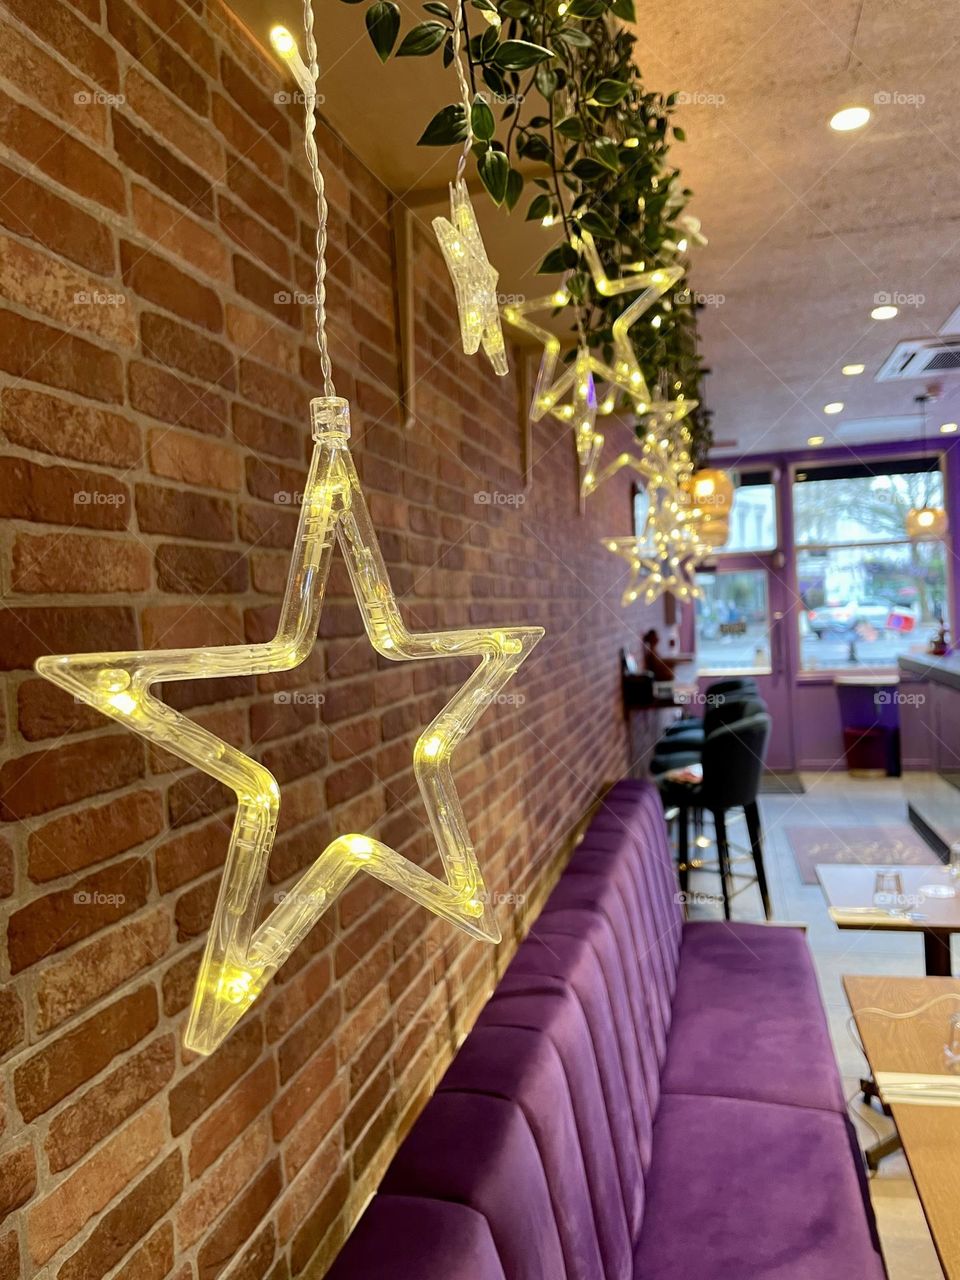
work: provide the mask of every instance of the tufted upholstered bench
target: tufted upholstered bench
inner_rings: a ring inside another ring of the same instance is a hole
[[[884,1274],[858,1145],[848,1118],[812,961],[801,929],[720,922],[683,923],[659,796],[646,784],[624,781],[611,789],[542,913],[434,1094],[394,1158],[382,1184],[330,1272],[328,1280],[882,1280]]]

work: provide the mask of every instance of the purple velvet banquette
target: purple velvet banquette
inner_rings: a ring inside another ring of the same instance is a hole
[[[332,1280],[881,1280],[884,1274],[858,1145],[848,1118],[809,950],[799,928],[717,922],[684,923],[659,795],[649,784],[622,781],[609,792],[543,912],[387,1172],[386,1177],[328,1276]]]

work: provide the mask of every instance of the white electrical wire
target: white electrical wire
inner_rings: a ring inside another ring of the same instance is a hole
[[[304,26],[309,82],[305,89],[305,149],[317,198],[317,216],[315,294],[316,343],[319,348],[324,397],[335,397],[336,391],[332,375],[326,328],[326,262],[328,207],[315,137],[316,124],[317,85],[319,72],[312,0],[304,0]]]
[[[465,119],[466,135],[462,152],[458,163],[456,179],[458,183],[462,179],[474,140],[472,125],[472,100],[461,54],[463,31],[463,0],[456,0],[455,7],[453,39],[453,59],[456,69]]]

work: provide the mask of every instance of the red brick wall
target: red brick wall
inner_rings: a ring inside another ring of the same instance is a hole
[[[522,482],[515,382],[459,355],[449,281],[433,244],[416,241],[419,425],[405,434],[398,421],[392,254],[386,191],[330,132],[320,131],[332,208],[330,308],[338,389],[352,401],[357,458],[394,583],[414,628],[500,621],[543,623],[549,636],[458,755],[458,780],[491,890],[504,895],[500,948],[479,944],[363,877],[312,934],[222,1049],[206,1061],[184,1054],[180,1034],[232,818],[231,795],[36,679],[30,663],[45,652],[265,639],[273,631],[296,514],[290,501],[305,479],[308,398],[320,387],[309,312],[274,295],[312,290],[312,207],[296,109],[276,106],[277,74],[209,0],[5,0],[0,16],[1,133],[7,156],[0,167],[0,515],[3,762],[0,768],[0,1071],[0,1275],[74,1280],[290,1276],[321,1273],[522,935],[569,849],[571,831],[596,793],[626,764],[616,651],[632,635],[619,608],[620,571],[597,538],[629,528],[629,480],[611,486],[585,519],[576,515],[573,442],[553,424],[534,430],[535,485],[522,505],[477,504],[476,493],[519,494]],[[388,666],[364,641],[343,564],[336,565],[315,655],[293,674],[172,686],[171,700],[269,765],[282,785],[281,830],[271,868],[271,893],[293,882],[337,829],[372,830],[412,858],[434,859],[410,765],[414,737],[463,676],[455,662]]]

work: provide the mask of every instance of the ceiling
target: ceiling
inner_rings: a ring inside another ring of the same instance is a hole
[[[702,347],[712,374],[705,387],[718,442],[744,453],[803,447],[810,436],[824,436],[827,446],[918,436],[915,396],[927,385],[921,380],[877,383],[874,375],[900,340],[935,336],[960,303],[960,105],[956,91],[957,31],[954,7],[939,0],[731,0],[710,7],[699,0],[636,0],[639,61],[649,87],[683,94],[677,117],[689,138],[672,152],[695,196],[691,211],[701,218],[710,245],[694,252],[691,283],[703,298]],[[392,61],[381,69],[363,27],[364,5],[316,0],[325,115],[358,155],[422,217],[433,216],[454,166],[450,150],[417,148],[414,141],[435,110],[451,99],[450,82],[436,58]],[[506,293],[545,293],[534,267],[557,233],[523,222],[524,199],[512,218],[477,200],[486,240]],[[277,20],[299,31],[301,0],[231,0],[232,7],[260,40]],[[943,395],[930,411],[931,435],[943,421],[960,419],[960,376],[943,378]],[[855,103],[872,108],[871,123],[856,133],[834,133],[827,125],[835,110]],[[869,317],[881,294],[901,303],[898,317],[881,323]],[[417,6],[404,2],[404,27],[424,16]],[[860,378],[840,373],[848,362],[867,366]],[[843,413],[827,417],[824,404],[844,401]]]

